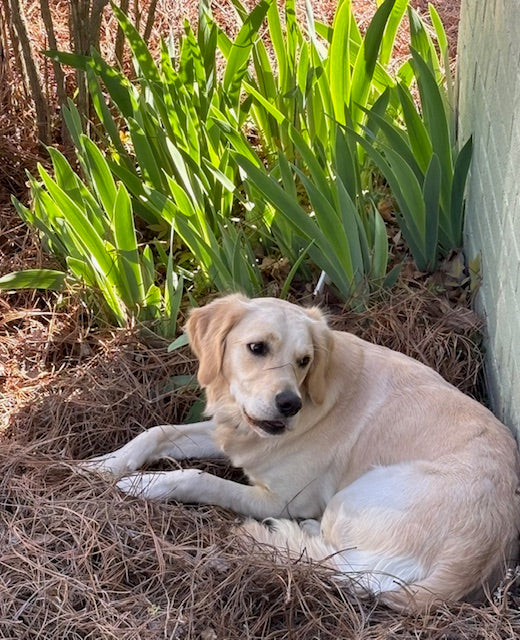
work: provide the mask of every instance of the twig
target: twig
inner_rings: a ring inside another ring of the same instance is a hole
[[[50,10],[48,0],[40,0],[40,7],[42,19],[45,27],[48,41],[48,45],[51,50],[57,50],[57,44],[54,27]],[[60,63],[54,60],[53,59],[52,63],[56,84],[56,90],[60,108],[66,103],[67,98],[65,86],[65,76]],[[63,118],[62,121],[62,137],[65,138],[67,131]]]
[[[21,50],[22,70],[26,84],[29,87],[31,96],[35,106],[38,135],[40,142],[45,145],[49,144],[50,140],[49,113],[48,105],[41,87],[37,68],[30,43],[24,14],[23,13],[20,4],[17,0],[8,0],[8,4],[11,16],[12,23],[18,39],[18,44]]]

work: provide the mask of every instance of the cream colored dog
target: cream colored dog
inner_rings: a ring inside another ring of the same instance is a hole
[[[90,466],[121,478],[117,484],[123,491],[146,498],[215,504],[262,521],[249,521],[242,527],[256,538],[295,555],[321,560],[352,581],[353,588],[379,595],[382,601],[397,609],[424,610],[440,601],[464,598],[490,581],[512,555],[518,534],[518,464],[516,444],[511,434],[488,410],[453,387],[428,367],[404,355],[364,341],[348,333],[330,330],[318,308],[304,309],[284,301],[268,298],[251,300],[239,295],[225,297],[192,312],[186,327],[193,351],[199,358],[198,380],[207,393],[207,413],[212,420],[184,426],[159,426],[149,429],[115,452],[90,461]],[[251,485],[244,485],[193,469],[134,474],[146,462],[169,456],[179,459],[224,456],[246,472]]]

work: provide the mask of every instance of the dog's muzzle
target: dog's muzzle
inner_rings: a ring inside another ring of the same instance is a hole
[[[259,420],[252,417],[244,411],[244,415],[251,426],[262,430],[267,434],[272,436],[281,435],[285,432],[289,425],[290,418],[297,414],[300,410],[302,406],[302,402],[300,396],[291,391],[284,391],[279,393],[275,397],[275,402],[277,410],[281,416],[280,419],[266,420]]]
[[[244,413],[246,418],[250,425],[260,429],[269,435],[282,435],[285,431],[287,427],[287,421],[283,420],[257,420],[248,415],[245,411]]]

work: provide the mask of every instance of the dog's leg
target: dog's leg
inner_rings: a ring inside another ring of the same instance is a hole
[[[117,484],[120,489],[126,493],[148,499],[157,500],[173,499],[181,502],[217,505],[238,513],[261,519],[271,516],[287,516],[287,505],[285,500],[272,492],[266,487],[255,485],[251,486],[220,478],[209,473],[194,469],[184,469],[164,472],[138,473],[121,478]]]
[[[85,461],[82,465],[89,469],[109,473],[117,477],[132,473],[147,463],[166,457],[172,457],[176,459],[201,458],[218,458],[223,457],[223,453],[217,447],[213,438],[214,424],[212,420],[186,425],[162,425],[153,427],[142,433],[116,451]]]
[[[307,519],[300,521],[299,525],[300,525],[301,529],[305,531],[309,536],[319,536],[321,533],[321,521],[314,519]]]

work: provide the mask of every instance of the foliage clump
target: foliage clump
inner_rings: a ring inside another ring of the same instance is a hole
[[[112,8],[133,55],[135,74],[131,76],[105,61],[94,48],[88,55],[47,52],[56,65],[72,65],[85,77],[95,115],[91,124],[70,98],[62,110],[76,152],[79,172],[55,149],[50,149],[53,175],[40,165],[38,177],[31,177],[32,204],[29,208],[14,200],[19,213],[66,268],[62,270],[40,270],[11,274],[0,279],[0,288],[84,286],[96,311],[120,327],[135,322],[153,322],[157,332],[173,337],[184,293],[193,298],[213,289],[223,292],[240,290],[252,295],[270,291],[269,276],[261,265],[283,260],[291,266],[276,294],[286,296],[297,279],[313,282],[326,278],[339,298],[359,307],[371,290],[395,283],[403,257],[389,250],[388,230],[377,207],[381,189],[396,202],[395,221],[419,270],[433,272],[442,258],[461,246],[465,183],[471,154],[470,141],[459,152],[454,132],[446,35],[436,11],[430,7],[436,42],[406,0],[384,0],[363,35],[357,25],[350,0],[340,2],[331,26],[316,21],[308,3],[305,27],[296,16],[294,0],[287,0],[283,20],[275,0],[263,0],[250,11],[234,0],[240,26],[233,40],[214,21],[207,0],[201,0],[197,31],[187,23],[180,43],[162,42],[157,62],[136,28],[116,4]],[[393,75],[387,70],[399,24],[408,9],[412,56]],[[225,61],[222,74],[216,61],[220,55]]]

